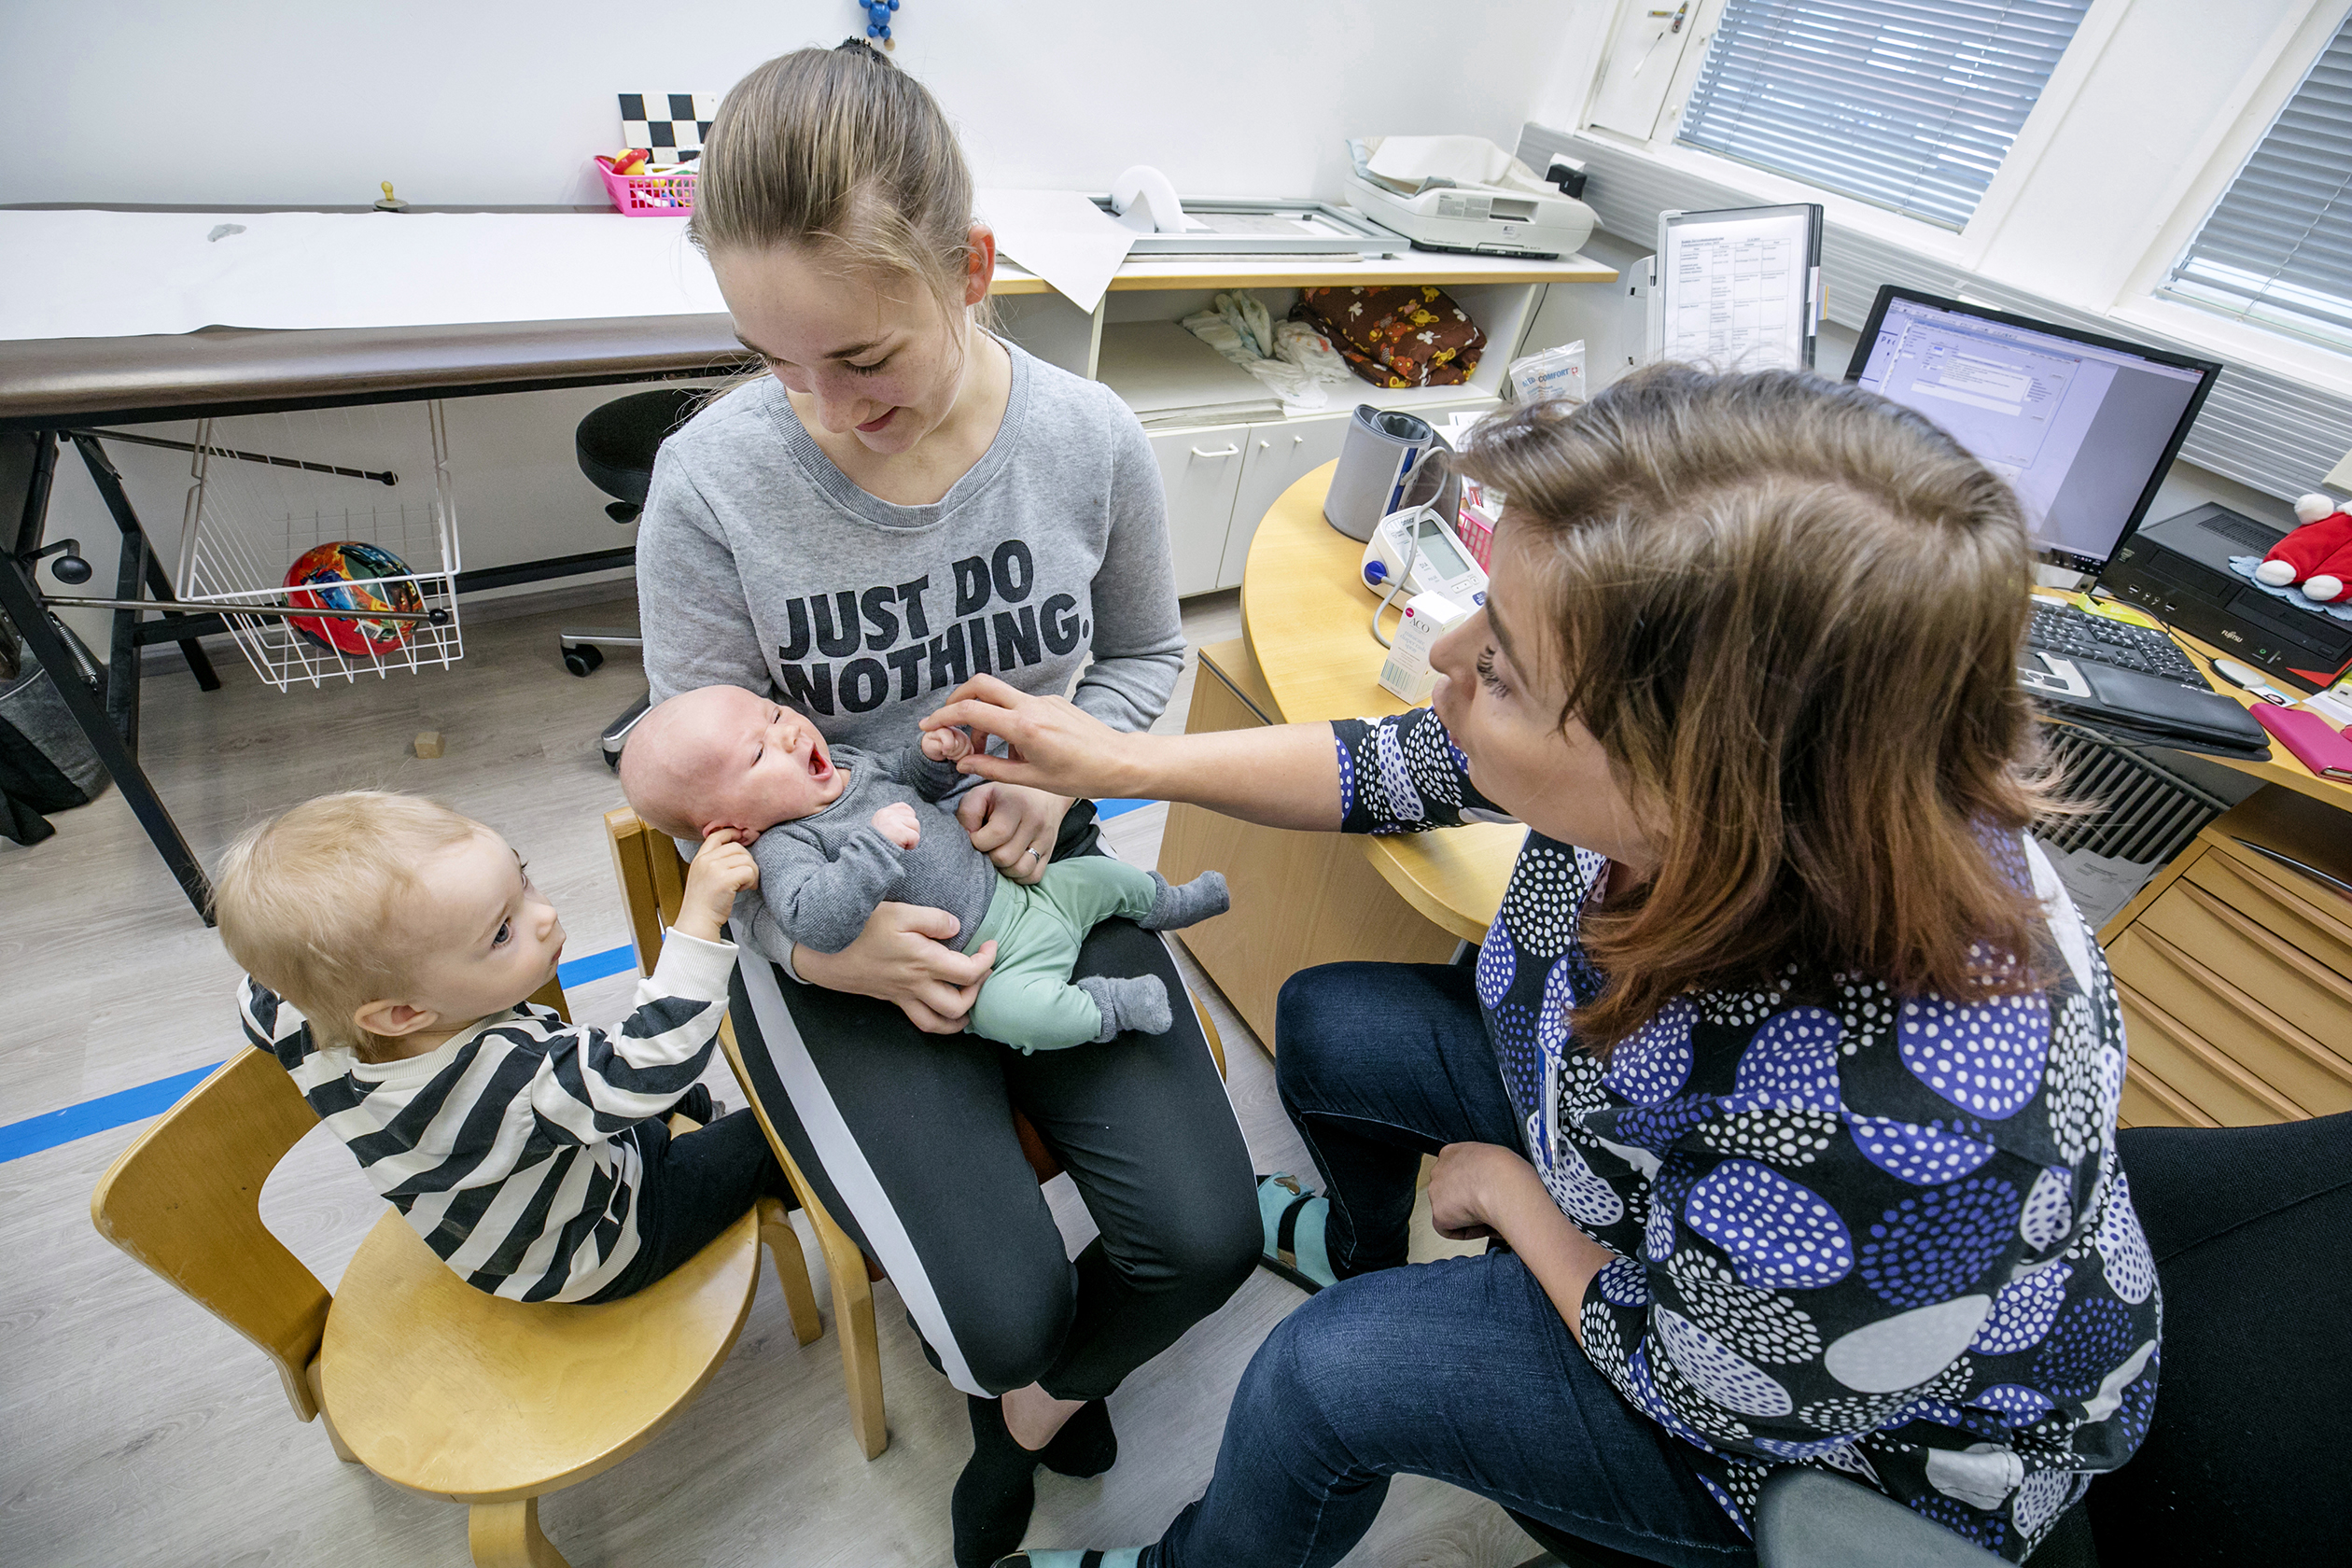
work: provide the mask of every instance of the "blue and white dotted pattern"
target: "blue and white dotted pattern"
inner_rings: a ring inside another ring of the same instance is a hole
[[[1587,1295],[1579,1317],[1588,1359],[1625,1397],[1682,1441],[1713,1496],[1744,1523],[1770,1463],[1802,1463],[1847,1472],[2013,1561],[2035,1545],[2092,1473],[2120,1463],[2146,1428],[2156,1393],[2157,1282],[2151,1257],[2111,1157],[2123,1057],[2121,1015],[2104,960],[2062,893],[2040,889],[2065,967],[2047,992],[1959,1003],[1942,996],[1897,996],[1870,976],[1784,974],[1757,987],[1678,997],[1602,1061],[1580,1050],[1569,1018],[1606,986],[1578,939],[1579,923],[1608,868],[1603,857],[1531,835],[1476,963],[1475,989],[1539,1172],[1561,1211],[1619,1253]],[[1365,723],[1341,749],[1342,808],[1356,832],[1468,819],[1482,805],[1450,737],[1426,714]],[[2022,885],[2040,875],[2014,834],[1987,834],[1996,863]]]

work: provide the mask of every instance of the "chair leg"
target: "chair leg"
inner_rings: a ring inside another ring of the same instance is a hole
[[[778,1200],[765,1197],[759,1201],[760,1239],[769,1247],[778,1283],[785,1294],[797,1342],[805,1347],[823,1332],[804,1253],[786,1210]]]
[[[471,1559],[477,1568],[568,1568],[567,1561],[542,1533],[538,1519],[539,1498],[533,1497],[517,1502],[472,1505],[469,1511],[469,1543]]]
[[[865,1257],[856,1242],[834,1222],[790,1155],[771,1134],[771,1143],[803,1208],[808,1215],[827,1267],[840,1338],[853,1434],[867,1460],[877,1458],[889,1445],[871,1288]]]
[[[313,1401],[317,1409],[319,1421],[338,1459],[346,1463],[361,1463],[360,1460],[341,1436],[327,1407],[323,1393],[320,1373],[320,1363],[315,1358],[306,1369],[306,1377]]]
[[[820,1208],[810,1211],[827,1264],[841,1347],[853,1434],[867,1459],[877,1458],[889,1445],[871,1287],[862,1253]]]

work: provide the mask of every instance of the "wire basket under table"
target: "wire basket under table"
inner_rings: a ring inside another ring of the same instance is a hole
[[[322,420],[320,414],[253,416],[199,423],[175,589],[178,598],[219,612],[258,676],[278,688],[449,665],[464,653],[455,581],[460,564],[441,405],[436,400],[418,417],[413,405],[343,411],[347,418]],[[388,552],[410,569],[402,573],[348,580],[343,585],[397,607],[413,588],[419,609],[445,611],[443,621],[408,623],[364,652],[337,646],[288,617],[237,612],[240,608],[288,604],[288,566],[316,545],[354,540]]]

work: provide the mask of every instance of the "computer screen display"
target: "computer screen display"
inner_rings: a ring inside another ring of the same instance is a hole
[[[2072,569],[2097,572],[2138,525],[2219,369],[2218,363],[2177,356],[1889,287],[1882,288],[1846,378],[1927,415],[2014,487],[2037,547]]]

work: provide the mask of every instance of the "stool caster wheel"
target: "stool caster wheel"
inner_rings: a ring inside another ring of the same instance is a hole
[[[586,678],[602,665],[604,658],[600,649],[592,644],[579,644],[563,649],[563,661],[569,673],[578,678]]]

